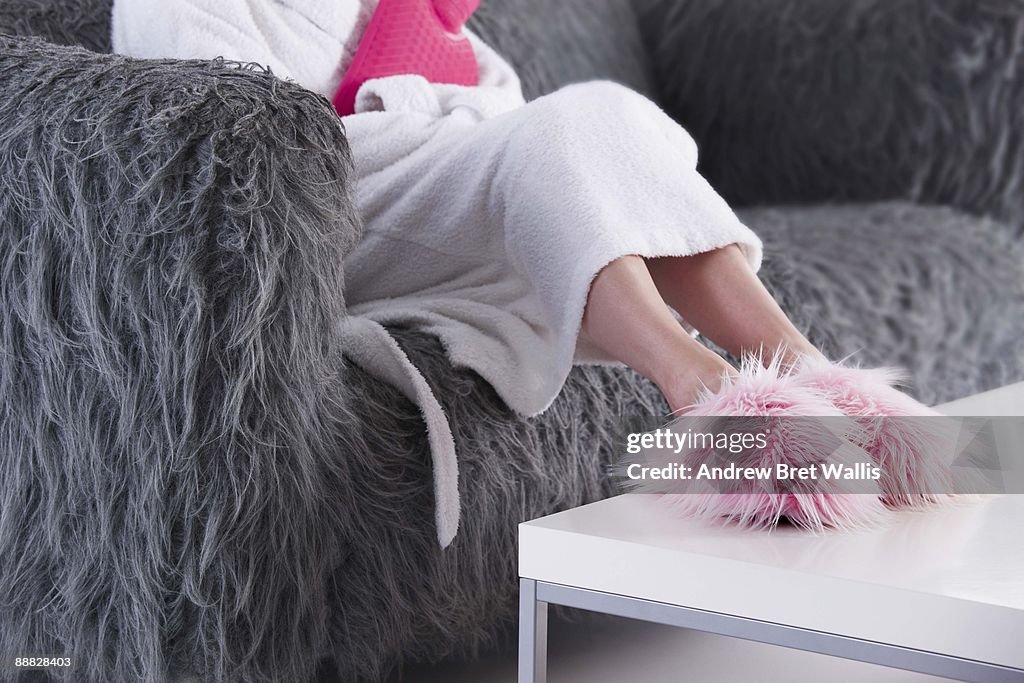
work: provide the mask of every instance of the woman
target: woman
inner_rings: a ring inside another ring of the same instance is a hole
[[[557,395],[574,362],[622,362],[654,381],[675,413],[693,404],[703,389],[715,390],[733,369],[725,360],[696,341],[690,332],[697,330],[734,355],[758,353],[764,362],[794,363],[801,355],[819,355],[780,309],[755,274],[761,258],[761,244],[696,171],[696,147],[687,133],[647,99],[621,86],[599,82],[571,86],[526,104],[514,69],[480,40],[464,29],[454,41],[467,40],[480,75],[477,85],[463,86],[427,81],[412,63],[404,75],[368,80],[358,89],[353,113],[343,118],[357,176],[356,201],[365,222],[365,235],[345,264],[351,352],[357,360],[419,401],[431,430],[439,492],[452,490],[455,473],[453,444],[427,385],[383,331],[382,323],[414,322],[441,339],[453,363],[476,370],[519,414],[530,415],[543,411]],[[224,58],[267,65],[274,72],[332,99],[356,56],[380,45],[360,44],[367,26],[404,11],[470,15],[476,0],[380,0],[318,0],[116,0],[113,8],[114,51],[138,57]],[[452,532],[458,508],[444,512],[439,501],[438,524]],[[402,56],[419,54],[411,45]]]

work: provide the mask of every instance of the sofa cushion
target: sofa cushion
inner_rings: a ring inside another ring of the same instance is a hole
[[[595,500],[616,490],[605,469],[620,456],[623,418],[665,414],[667,409],[654,386],[627,368],[577,367],[549,411],[531,419],[520,419],[505,407],[492,389],[472,372],[451,368],[438,341],[414,329],[395,329],[396,338],[431,383],[450,418],[460,454],[463,523],[452,547],[439,553],[433,534],[431,462],[416,407],[358,370],[350,374],[351,403],[363,428],[350,437],[367,453],[388,453],[387,457],[354,459],[351,473],[359,507],[373,511],[350,527],[351,551],[339,571],[330,611],[338,677],[323,680],[373,680],[403,659],[433,661],[459,654],[470,655],[510,634],[516,617],[516,523]],[[944,401],[1024,378],[1024,351],[1019,342],[1019,321],[1024,319],[1024,245],[1014,245],[1004,226],[947,209],[898,202],[831,207],[758,209],[741,215],[764,238],[767,256],[762,276],[797,324],[832,356],[852,354],[862,364],[903,364],[910,370],[913,392],[927,402]]]
[[[765,264],[761,275],[786,310],[835,359],[855,354],[852,359],[866,365],[896,365],[909,369],[912,393],[927,403],[944,402],[1024,379],[1024,346],[1020,342],[1024,305],[1024,244],[1015,238],[1007,225],[942,207],[927,207],[905,202],[790,208],[765,208],[740,212],[742,217],[765,241]]]

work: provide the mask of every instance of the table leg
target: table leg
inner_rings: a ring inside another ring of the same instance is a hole
[[[519,683],[546,683],[547,675],[547,602],[537,600],[537,581],[530,579],[520,578],[519,646],[519,662],[518,679]]]

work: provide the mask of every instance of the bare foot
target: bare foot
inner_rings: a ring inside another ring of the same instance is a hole
[[[781,345],[771,353],[764,354],[763,360],[766,365],[776,359],[783,370],[788,371],[798,366],[803,358],[826,361],[826,357],[803,336],[799,336]]]
[[[717,354],[695,343],[696,349],[691,352],[685,360],[674,369],[665,373],[664,379],[656,382],[666,399],[673,414],[681,414],[693,406],[702,392],[706,391],[715,392],[719,390],[725,377],[736,375],[736,369]]]

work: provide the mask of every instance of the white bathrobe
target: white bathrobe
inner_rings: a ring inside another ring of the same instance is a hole
[[[415,74],[368,81],[358,93],[355,115],[343,118],[357,173],[357,202],[365,223],[365,237],[344,263],[349,317],[339,322],[351,360],[404,391],[423,411],[433,456],[438,534],[442,546],[452,542],[459,523],[456,448],[445,415],[426,382],[382,325],[409,322],[440,339],[453,364],[475,370],[517,412],[527,417],[544,411],[556,397],[574,363],[613,362],[580,342],[579,329],[591,281],[606,264],[625,255],[684,256],[738,243],[753,268],[760,267],[761,243],[696,171],[697,149],[691,137],[647,98],[607,81],[573,85],[526,104],[515,71],[480,39],[470,35],[481,67],[480,87],[433,85]],[[375,0],[115,0],[112,41],[116,52],[142,57],[218,57],[261,64],[331,98],[353,49],[353,34],[364,22]]]

